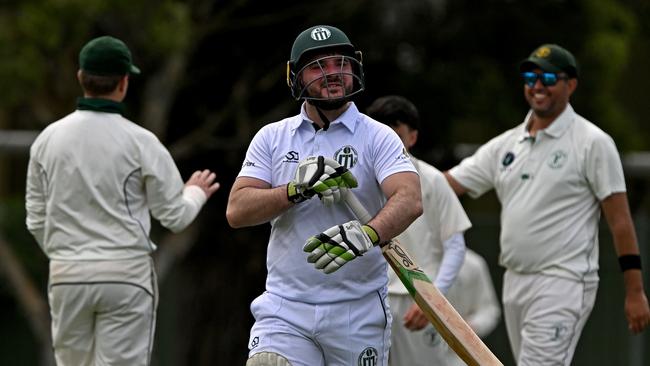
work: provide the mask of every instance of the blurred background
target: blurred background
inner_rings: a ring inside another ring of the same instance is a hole
[[[47,301],[47,260],[25,228],[24,187],[29,144],[42,128],[72,111],[81,92],[75,77],[79,49],[92,37],[109,34],[125,40],[143,74],[132,79],[126,101],[128,117],[155,133],[172,153],[185,179],[198,168],[215,170],[222,185],[190,228],[177,236],[155,225],[151,236],[160,245],[155,257],[159,272],[160,300],[153,365],[244,365],[247,353],[248,333],[253,321],[248,304],[264,290],[266,243],[270,225],[233,230],[224,218],[227,198],[252,136],[265,124],[296,114],[300,104],[291,99],[285,78],[285,67],[294,38],[309,25],[326,24],[340,27],[364,55],[367,90],[356,102],[362,111],[378,96],[401,93],[419,106],[423,124],[414,154],[444,170],[453,166],[479,144],[522,121],[527,110],[517,64],[541,43],[557,43],[574,52],[582,73],[572,103],[576,111],[613,136],[625,163],[629,197],[643,254],[646,290],[650,281],[650,182],[650,142],[648,86],[650,82],[650,4],[643,0],[553,0],[539,1],[495,0],[323,0],[317,1],[187,0],[0,0],[0,251],[0,365],[52,365]],[[574,365],[650,365],[650,334],[630,336],[624,317],[622,279],[605,224],[601,229],[601,283],[596,305],[577,348]],[[462,201],[474,225],[466,234],[467,244],[487,259],[499,297],[503,271],[498,265],[499,205],[492,193],[475,200],[466,198]],[[485,341],[505,365],[513,365],[503,321]]]

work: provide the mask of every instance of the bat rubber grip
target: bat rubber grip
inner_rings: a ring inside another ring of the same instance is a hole
[[[372,217],[358,199],[354,194],[354,193],[347,189],[344,194],[345,194],[345,201],[348,206],[353,212],[359,221],[363,223],[363,224],[367,224],[372,218]]]

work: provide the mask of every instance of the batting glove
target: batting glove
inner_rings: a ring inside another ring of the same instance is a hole
[[[296,182],[292,181],[287,184],[287,196],[288,200],[294,203],[298,203],[303,202],[313,197],[317,193],[313,189],[309,189],[306,187],[299,185]]]
[[[310,253],[307,259],[309,263],[314,263],[315,267],[327,274],[331,273],[337,270],[345,264],[366,252],[379,242],[379,237],[376,231],[371,227],[367,225],[362,225],[358,220],[354,220],[341,225],[335,226],[315,236],[309,238],[303,248],[304,251]]]
[[[317,194],[321,200],[326,205],[330,205],[334,203],[340,202],[343,196],[343,190],[350,188],[354,188],[358,186],[357,180],[351,172],[346,168],[337,163],[335,160],[321,156],[313,156],[307,158],[300,162],[296,171],[294,180],[287,185],[287,195],[289,200],[295,203],[302,202],[312,197]]]

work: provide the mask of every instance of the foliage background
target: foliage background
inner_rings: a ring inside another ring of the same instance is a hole
[[[269,1],[233,0],[82,0],[0,0],[0,131],[39,130],[73,110],[80,91],[75,78],[78,50],[92,37],[108,34],[121,38],[130,46],[143,75],[131,80],[127,102],[129,118],[153,131],[172,152],[184,178],[200,167],[217,171],[222,185],[188,232],[175,236],[156,226],[151,235],[161,246],[156,258],[161,267],[159,316],[154,365],[244,365],[251,317],[247,306],[264,288],[267,225],[237,231],[228,227],[224,215],[228,194],[252,135],[265,124],[296,113],[300,104],[292,100],[285,82],[285,64],[296,34],[315,23],[341,27],[363,53],[368,91],[356,102],[362,110],[375,98],[387,94],[403,94],[418,104],[424,122],[415,154],[444,170],[454,165],[462,153],[458,144],[478,144],[519,123],[527,110],[516,65],[541,43],[558,43],[574,52],[581,67],[580,85],[572,103],[577,111],[613,136],[621,153],[650,149],[650,129],[645,128],[650,110],[646,88],[650,78],[650,4],[641,0],[548,0],[535,2],[512,0],[374,0]],[[24,148],[0,149],[0,240],[7,245],[0,271],[9,280],[0,282],[0,365],[48,365],[47,327],[42,326],[47,280],[47,260],[24,228],[24,182],[27,152]],[[601,286],[596,307],[578,347],[574,364],[643,365],[650,361],[648,335],[632,337],[626,332],[622,308],[622,284],[606,228],[601,229]],[[492,194],[477,200],[463,200],[474,226],[467,234],[468,245],[487,258],[499,294],[502,270],[498,265],[498,205]],[[640,173],[628,177],[630,199],[648,264],[647,177]],[[514,364],[509,352],[503,323],[485,340],[506,365]],[[28,284],[12,281],[9,263],[17,264]],[[18,294],[31,283],[34,289],[32,308]]]

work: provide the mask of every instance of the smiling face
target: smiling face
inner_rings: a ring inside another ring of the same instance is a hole
[[[325,100],[333,100],[340,99],[352,93],[354,86],[354,72],[350,57],[334,53],[332,54],[322,54],[318,55],[308,62],[304,68],[300,71],[299,77],[305,87],[307,96],[311,98]]]
[[[569,102],[570,97],[577,86],[577,79],[573,78],[569,79],[565,78],[559,78],[556,84],[545,86],[539,78],[535,82],[533,86],[524,83],[524,95],[535,115],[541,118],[553,120],[563,112]],[[537,74],[544,72],[538,68],[531,71]]]

